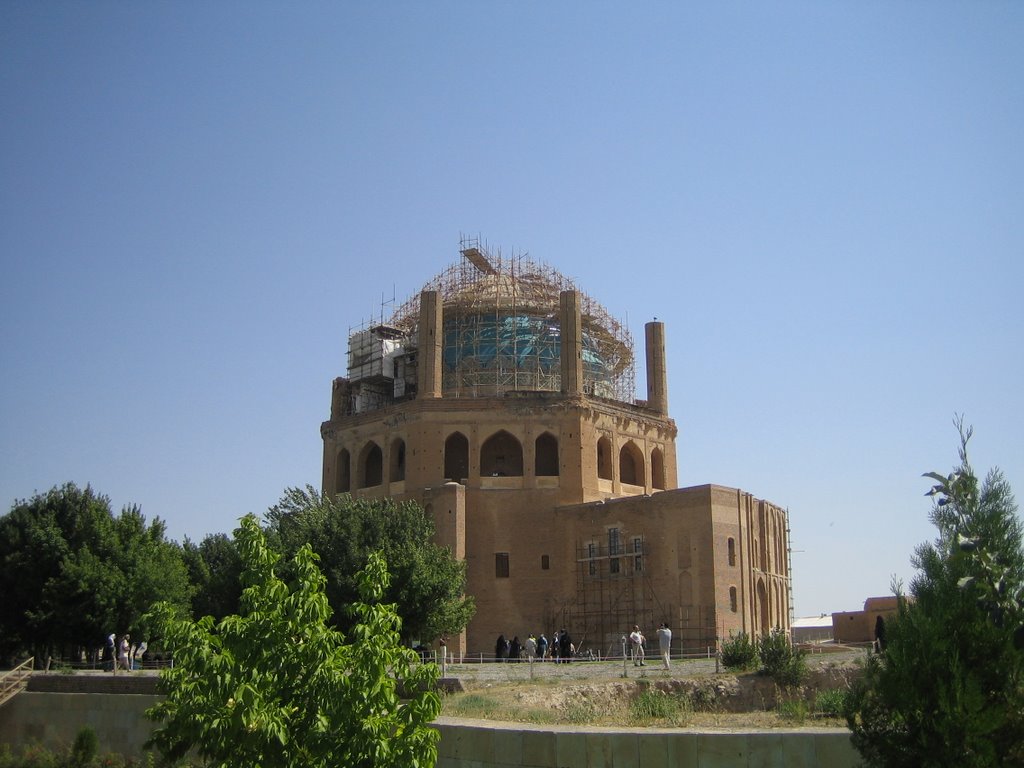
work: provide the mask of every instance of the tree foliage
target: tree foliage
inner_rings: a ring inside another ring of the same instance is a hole
[[[0,519],[0,630],[0,650],[5,656],[20,650],[32,650],[39,658],[52,651],[70,651],[77,647],[97,648],[108,633],[131,632],[135,637],[146,632],[143,614],[158,598],[182,605],[188,602],[192,589],[178,547],[165,539],[165,525],[158,519],[148,523],[137,506],[125,507],[117,517],[112,514],[108,497],[68,484],[14,503],[10,512]]]
[[[886,624],[885,653],[870,658],[864,676],[850,697],[847,718],[854,735],[854,742],[869,763],[887,766],[979,766],[1024,765],[1024,554],[1021,523],[1010,487],[998,470],[991,471],[980,485],[968,461],[967,446],[971,433],[958,419],[961,441],[959,467],[950,474],[927,473],[936,483],[928,494],[937,497],[931,517],[939,532],[935,542],[919,545],[912,560],[919,572],[911,582],[909,599],[900,598],[898,615]]]
[[[721,650],[721,660],[724,667],[729,670],[740,671],[749,671],[756,667],[758,660],[758,652],[757,643],[745,631],[741,631],[737,634],[730,633],[729,639],[723,640]]]
[[[774,628],[757,641],[757,654],[760,661],[760,673],[773,677],[781,686],[790,687],[801,685],[807,673],[806,651],[794,647],[787,633],[779,628]]]
[[[413,502],[397,503],[390,499],[366,500],[320,493],[310,485],[304,489],[290,488],[266,516],[267,532],[286,554],[293,554],[307,542],[318,555],[327,580],[326,592],[340,629],[345,630],[350,623],[342,608],[358,599],[358,574],[373,551],[380,551],[387,561],[393,577],[385,595],[386,601],[396,603],[406,639],[432,639],[441,635],[458,633],[467,625],[475,610],[472,599],[465,595],[465,564],[455,559],[449,550],[433,543],[434,526],[429,516]]]
[[[186,538],[182,545],[183,555],[194,590],[192,601],[192,613],[194,617],[211,616],[216,620],[238,612],[242,588],[240,581],[242,570],[242,560],[235,540],[223,533],[208,535],[197,545]]]
[[[166,757],[176,759],[190,750],[223,768],[268,768],[334,766],[429,766],[435,764],[438,733],[428,726],[441,710],[435,687],[438,671],[434,664],[418,665],[418,655],[400,643],[400,621],[393,606],[380,603],[390,578],[384,559],[374,552],[357,578],[360,600],[351,607],[353,624],[347,645],[342,634],[330,626],[331,609],[324,591],[325,578],[317,566],[317,557],[308,545],[299,548],[290,564],[270,549],[254,516],[244,517],[236,536],[244,566],[241,614],[225,617],[216,626],[209,615],[197,621],[181,618],[173,606],[160,603],[153,612],[167,646],[174,650],[175,666],[162,673],[161,684],[168,697],[149,712],[161,725],[154,733],[154,743]],[[294,576],[290,585],[281,578],[285,570]],[[409,697],[404,701],[399,698],[400,683]]]

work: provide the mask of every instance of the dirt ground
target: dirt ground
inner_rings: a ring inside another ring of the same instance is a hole
[[[542,724],[578,724],[620,726],[667,726],[735,729],[785,727],[804,725],[846,727],[842,720],[822,714],[827,695],[846,690],[858,671],[864,651],[808,656],[808,675],[805,684],[796,690],[782,690],[769,678],[754,674],[735,675],[716,671],[714,659],[675,660],[667,672],[654,659],[642,668],[618,661],[574,662],[569,664],[533,663],[451,664],[446,672],[462,690],[445,697],[443,715]]]

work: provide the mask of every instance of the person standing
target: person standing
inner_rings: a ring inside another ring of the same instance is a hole
[[[539,659],[543,660],[546,658],[548,649],[548,641],[543,632],[537,642],[537,651]]]
[[[560,630],[558,644],[559,642],[559,656],[562,663],[569,663],[571,660],[573,650],[571,638],[568,632],[564,629]]]
[[[116,634],[112,633],[107,637],[103,651],[102,659],[103,665],[103,669],[107,671],[114,671],[116,662],[117,651],[116,638]]]
[[[534,661],[537,654],[537,641],[532,632],[531,632],[527,639],[525,646],[527,657],[530,662]]]
[[[633,631],[631,632],[629,637],[630,641],[634,666],[645,666],[645,662],[644,645],[645,639],[638,625],[634,625]]]
[[[130,635],[126,634],[122,636],[120,641],[117,660],[118,664],[125,670],[130,670],[129,656],[130,644]]]
[[[672,634],[668,624],[663,622],[661,626],[657,631],[659,644],[659,647],[665,671],[670,669],[671,642]]]

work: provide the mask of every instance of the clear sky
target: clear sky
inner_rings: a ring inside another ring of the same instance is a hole
[[[347,330],[381,311],[381,297],[405,299],[456,258],[460,232],[481,236],[504,252],[525,251],[573,278],[643,339],[643,324],[655,316],[666,323],[670,409],[678,427],[679,485],[714,483],[742,488],[790,509],[796,615],[858,609],[867,596],[887,594],[892,575],[909,578],[914,545],[933,537],[923,472],[956,464],[955,413],[976,427],[972,460],[982,472],[997,464],[1024,498],[1024,307],[1024,4],[1017,2],[521,3],[7,2],[0,14],[0,505],[71,480],[165,520],[172,538],[230,531],[241,514],[265,511],[289,485],[320,484],[320,423],[328,417],[332,378],[344,374]]]

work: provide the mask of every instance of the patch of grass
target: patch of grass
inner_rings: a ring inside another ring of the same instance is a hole
[[[445,714],[457,717],[461,717],[485,719],[493,719],[499,714],[500,706],[498,702],[486,696],[474,693],[454,694],[445,702]]]
[[[778,713],[780,718],[786,721],[797,724],[803,724],[809,715],[809,708],[807,703],[802,699],[797,698],[788,700],[780,701],[778,707]]]
[[[556,724],[560,722],[557,712],[547,709],[532,707],[520,712],[521,716],[515,719],[518,721],[543,725],[552,724]]]
[[[846,690],[842,689],[831,689],[819,691],[816,697],[814,707],[816,713],[829,717],[840,718],[844,716],[845,707],[848,695]]]
[[[672,695],[658,689],[649,688],[641,691],[629,704],[629,719],[633,724],[646,725],[662,722],[673,725],[683,725],[689,722],[693,713],[693,706],[689,698],[685,695]]]
[[[594,703],[587,699],[577,699],[569,702],[564,711],[564,718],[568,723],[575,724],[585,724],[593,722],[598,716],[597,708]]]

